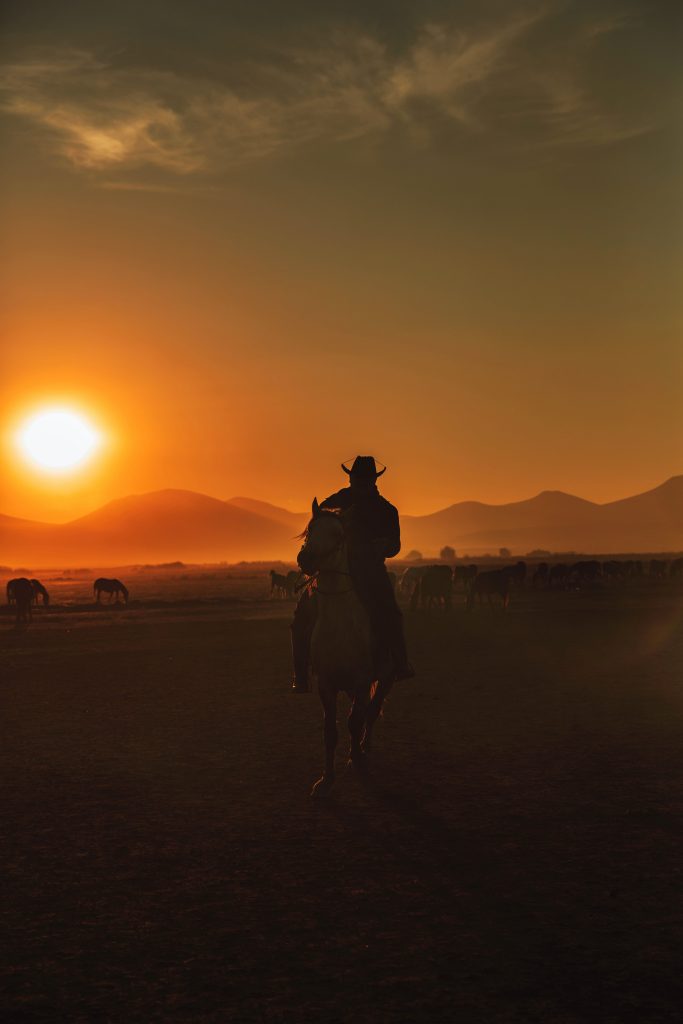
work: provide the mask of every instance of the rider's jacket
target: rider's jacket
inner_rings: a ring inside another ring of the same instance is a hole
[[[351,487],[346,487],[326,498],[322,503],[321,507],[329,509],[348,509],[353,507],[353,513],[349,525],[349,535],[352,570],[362,564],[383,564],[385,558],[397,555],[400,550],[400,533],[398,510],[378,492],[376,486],[372,491],[361,493],[353,492]],[[374,542],[384,537],[388,543],[382,549]]]

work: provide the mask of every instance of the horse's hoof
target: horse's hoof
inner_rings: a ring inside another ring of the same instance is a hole
[[[321,798],[327,795],[331,788],[334,780],[328,776],[322,776],[314,785],[310,794],[312,798]]]

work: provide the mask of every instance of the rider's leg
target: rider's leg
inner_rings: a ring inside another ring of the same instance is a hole
[[[302,595],[296,607],[293,620],[291,624],[291,634],[294,677],[292,685],[292,691],[298,693],[309,692],[310,643],[317,610],[315,598],[306,590]]]
[[[393,588],[386,571],[383,567],[381,572],[369,574],[361,581],[362,592],[361,596],[370,614],[374,631],[381,646],[390,650],[394,668],[394,679],[405,679],[414,677],[415,672],[408,658],[404,634],[402,613],[397,603]]]

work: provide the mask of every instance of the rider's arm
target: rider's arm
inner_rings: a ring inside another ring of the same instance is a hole
[[[386,559],[396,556],[399,552],[401,547],[399,518],[397,510],[390,504],[386,511],[386,534],[378,540],[385,541],[383,555]]]

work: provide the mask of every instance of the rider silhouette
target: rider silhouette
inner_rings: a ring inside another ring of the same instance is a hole
[[[376,481],[387,469],[378,470],[373,456],[357,456],[350,468],[342,463],[342,468],[349,477],[349,485],[325,499],[319,507],[328,509],[353,510],[348,520],[347,531],[349,565],[355,588],[370,617],[378,646],[391,652],[395,679],[411,678],[415,673],[407,657],[402,618],[384,562],[385,558],[395,556],[400,551],[400,533],[398,511],[378,491]],[[308,692],[310,643],[317,612],[315,588],[305,590],[297,606],[291,627],[294,670],[293,692]]]

